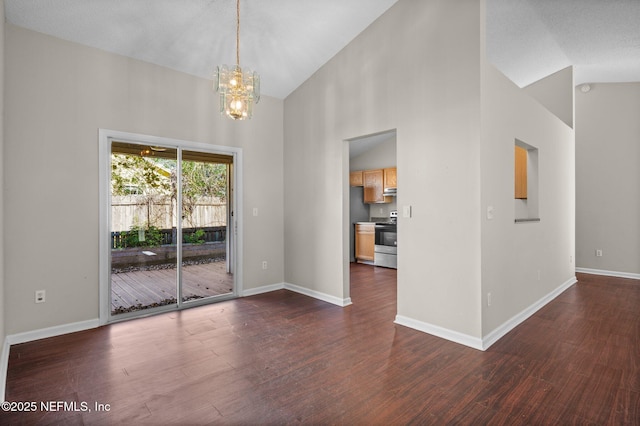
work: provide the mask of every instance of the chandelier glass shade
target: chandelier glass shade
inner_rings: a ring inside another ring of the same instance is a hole
[[[244,72],[239,65],[230,67],[226,65],[218,66],[214,78],[214,85],[215,89],[220,95],[220,112],[225,114],[235,120],[251,119],[252,115],[254,102],[258,104],[260,97],[260,79],[257,73],[245,68]]]
[[[258,73],[246,68],[243,71],[239,64],[239,56],[240,11],[239,13],[240,0],[237,0],[236,29],[236,65],[232,66],[222,65],[217,67],[214,77],[214,90],[220,94],[220,112],[235,120],[251,119],[252,115],[254,102],[258,103],[260,99],[260,79]]]

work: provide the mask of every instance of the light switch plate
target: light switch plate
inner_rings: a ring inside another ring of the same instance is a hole
[[[406,206],[403,206],[403,217],[406,218],[411,218],[412,216],[412,209],[410,205]]]
[[[488,206],[487,209],[487,218],[488,220],[492,220],[494,217],[494,207],[492,206]]]

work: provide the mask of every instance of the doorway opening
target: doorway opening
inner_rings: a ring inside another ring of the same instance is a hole
[[[237,223],[234,214],[237,153],[197,144],[146,137],[132,138],[101,137],[101,162],[103,172],[101,195],[103,209],[101,241],[101,323],[110,322],[209,303],[234,297],[239,294],[236,276],[235,233]]]
[[[366,136],[359,137],[348,140],[348,169],[349,175],[348,200],[349,212],[345,215],[348,219],[349,243],[344,246],[349,248],[349,265],[356,263],[372,268],[387,267],[395,270],[397,254],[395,241],[397,209],[396,197],[397,193],[396,129]],[[383,223],[387,223],[388,234],[395,236],[387,248],[382,241],[377,241],[378,229]],[[345,278],[351,279],[350,274],[345,274]],[[393,258],[393,262],[384,261]]]

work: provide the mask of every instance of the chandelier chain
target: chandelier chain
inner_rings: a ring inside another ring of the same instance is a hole
[[[240,0],[237,0],[237,11],[236,22],[237,26],[236,37],[236,47],[237,45],[236,54],[236,64],[239,65],[240,51]]]

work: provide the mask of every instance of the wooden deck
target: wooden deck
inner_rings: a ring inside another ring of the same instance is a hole
[[[112,286],[111,303],[112,314],[126,312],[133,308],[137,310],[145,307],[156,306],[164,304],[175,303],[177,282],[176,277],[176,269],[161,269],[157,270],[144,270],[131,272],[111,273]],[[183,300],[189,300],[225,294],[233,292],[233,275],[226,272],[226,264],[223,260],[210,263],[194,265],[187,265],[182,267]]]

